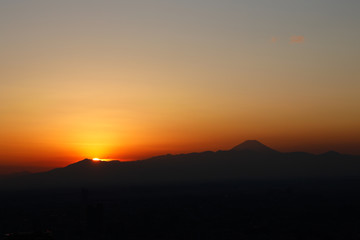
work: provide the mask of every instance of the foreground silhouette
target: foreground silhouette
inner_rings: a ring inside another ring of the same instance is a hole
[[[243,143],[227,151],[208,152],[160,156],[136,162],[102,161],[94,161],[86,159],[68,166],[41,173],[12,176],[1,182],[0,211],[0,239],[195,239],[357,239],[360,235],[360,163],[359,156],[345,155],[333,152],[318,155],[300,152],[292,153],[281,153],[253,140]]]

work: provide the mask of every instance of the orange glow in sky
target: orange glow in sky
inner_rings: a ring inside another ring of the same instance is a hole
[[[0,3],[1,29],[0,85],[0,168],[23,167],[27,169],[60,167],[85,158],[116,159],[123,161],[142,159],[161,154],[212,150],[229,149],[247,139],[256,139],[273,148],[282,151],[307,151],[317,153],[333,150],[345,153],[360,154],[360,69],[358,65],[360,54],[358,45],[360,16],[357,11],[360,1],[351,1],[346,4],[308,1],[150,1],[80,1],[6,1]]]

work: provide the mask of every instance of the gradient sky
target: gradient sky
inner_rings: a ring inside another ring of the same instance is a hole
[[[227,149],[247,139],[256,139],[280,151],[306,151],[318,153],[332,150],[360,155],[360,24],[360,0],[354,0],[220,0],[111,0],[63,0],[59,1],[37,0],[0,0],[0,166],[10,168],[18,166],[41,166],[45,168],[60,166],[88,157],[134,160],[160,154],[210,150]]]

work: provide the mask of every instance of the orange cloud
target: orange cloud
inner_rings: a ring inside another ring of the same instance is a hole
[[[272,37],[271,41],[274,43],[276,43],[278,41],[277,37]]]
[[[291,36],[290,41],[292,43],[303,43],[304,41],[304,36]]]

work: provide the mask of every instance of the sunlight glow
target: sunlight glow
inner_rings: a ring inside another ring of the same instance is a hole
[[[96,161],[100,161],[102,160],[98,158],[94,158],[91,160]]]

